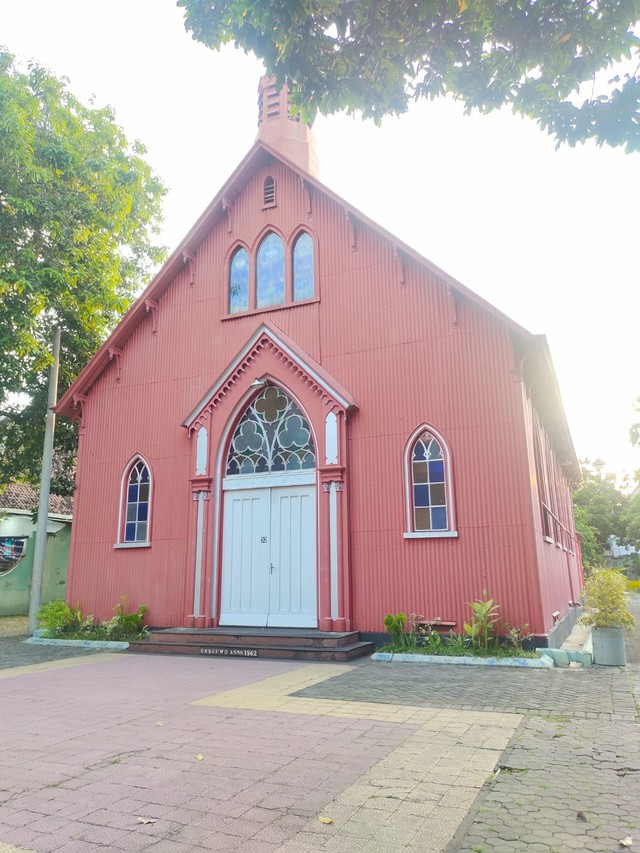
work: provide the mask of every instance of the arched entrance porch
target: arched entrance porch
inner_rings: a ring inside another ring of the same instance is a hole
[[[285,390],[275,385],[268,385],[249,403],[235,427],[224,456],[221,582],[219,625],[316,628],[318,623],[317,602],[317,522],[316,445],[308,418]]]
[[[291,626],[341,632],[351,629],[346,421],[355,404],[350,395],[324,369],[280,331],[265,323],[256,331],[183,423],[192,439],[192,475],[190,479],[193,504],[190,539],[194,544],[193,561],[185,576],[185,600],[194,606],[185,616],[185,627],[217,627],[222,624]]]

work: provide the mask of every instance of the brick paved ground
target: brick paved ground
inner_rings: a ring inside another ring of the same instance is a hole
[[[503,768],[486,785],[473,810],[447,849],[448,853],[551,853],[556,851],[585,850],[601,852],[622,850],[619,841],[631,836],[640,848],[640,731],[634,695],[640,700],[640,596],[633,596],[632,606],[639,624],[627,641],[627,669],[598,667],[588,670],[523,671],[422,666],[407,664],[388,664],[383,678],[369,666],[310,687],[295,695],[357,701],[369,694],[369,701],[402,703],[464,709],[513,711],[527,715],[499,763]]]
[[[626,639],[627,668],[604,673],[598,668],[583,683],[595,685],[593,700],[587,692],[580,695],[581,704],[598,713],[594,720],[578,717],[579,708],[556,716],[527,717],[502,760],[510,770],[499,774],[486,788],[465,825],[448,849],[452,853],[547,853],[551,851],[586,850],[598,853],[625,849],[619,842],[630,837],[634,840],[633,850],[640,846],[640,729],[638,717],[630,720],[627,713],[609,715],[605,712],[599,690],[604,676],[609,678],[617,698],[612,704],[621,708],[630,703],[634,694],[640,699],[640,595],[631,599],[637,622],[636,631]],[[625,686],[629,700],[624,700]]]
[[[302,695],[309,697],[415,705],[469,710],[502,711],[526,714],[533,713],[546,715],[569,714],[578,717],[596,717],[602,714],[635,717],[635,708],[629,688],[628,676],[625,670],[613,668],[534,670],[486,667],[462,667],[424,664],[371,662],[355,671],[308,688]]]
[[[157,853],[202,853],[212,850],[247,853],[388,853],[409,850],[433,853],[542,853],[587,850],[602,853],[624,849],[618,843],[629,835],[640,848],[640,772],[639,723],[632,695],[640,696],[640,630],[627,642],[628,668],[575,671],[527,671],[363,662],[355,666],[303,664],[77,653],[72,659],[67,649],[25,646],[14,640],[0,640],[0,717],[6,737],[0,738],[0,853],[14,846],[39,852],[150,851]],[[640,617],[640,596],[633,605]]]
[[[97,851],[153,851],[157,853],[205,853],[212,850],[260,853],[349,850],[353,853],[385,853],[396,849],[440,852],[458,827],[518,725],[519,716],[296,698],[290,695],[307,685],[345,671],[346,667],[258,661],[227,661],[193,658],[120,655],[98,655],[0,671],[0,716],[6,736],[0,742],[0,843],[42,853],[93,853]],[[318,820],[327,812],[332,823]]]

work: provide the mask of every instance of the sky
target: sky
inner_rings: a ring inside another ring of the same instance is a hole
[[[631,448],[627,435],[640,389],[638,250],[640,246],[640,155],[591,145],[556,150],[554,141],[532,122],[506,113],[464,116],[461,106],[449,100],[415,103],[403,117],[385,119],[381,127],[345,115],[318,118],[314,126],[322,181],[346,200],[533,333],[547,334],[578,458],[604,459],[606,471],[622,476],[640,468],[640,451]],[[67,76],[72,93],[85,102],[93,96],[96,107],[110,104],[129,139],[139,139],[148,148],[147,160],[170,190],[165,200],[164,244],[174,249],[252,145],[257,131],[257,85],[263,68],[255,58],[229,46],[218,54],[193,41],[183,28],[182,11],[170,0],[0,0],[0,43],[23,61],[35,60],[59,76]]]

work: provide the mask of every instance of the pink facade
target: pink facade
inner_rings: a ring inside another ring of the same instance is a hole
[[[500,603],[504,621],[546,635],[566,614],[581,589],[581,568],[571,509],[570,483],[579,473],[546,345],[327,190],[304,166],[304,157],[285,159],[274,135],[269,146],[260,138],[180,246],[60,402],[58,412],[81,419],[76,501],[67,600],[105,619],[124,593],[131,605],[146,604],[152,626],[266,624],[381,632],[385,613],[403,611],[462,624],[469,613],[465,603],[487,591]],[[295,247],[303,232],[307,254],[300,261]]]

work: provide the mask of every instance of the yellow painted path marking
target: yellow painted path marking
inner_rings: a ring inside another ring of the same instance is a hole
[[[439,853],[450,842],[500,758],[521,720],[521,715],[495,712],[479,712],[400,705],[295,697],[293,693],[348,671],[346,666],[312,665],[195,701],[193,705],[370,720],[417,727],[402,743],[323,808],[322,815],[333,819],[329,824],[315,818],[279,849],[279,853],[313,853],[333,849],[328,838],[335,837],[336,850],[348,850],[352,853],[388,853],[393,850],[412,850],[424,853]]]

